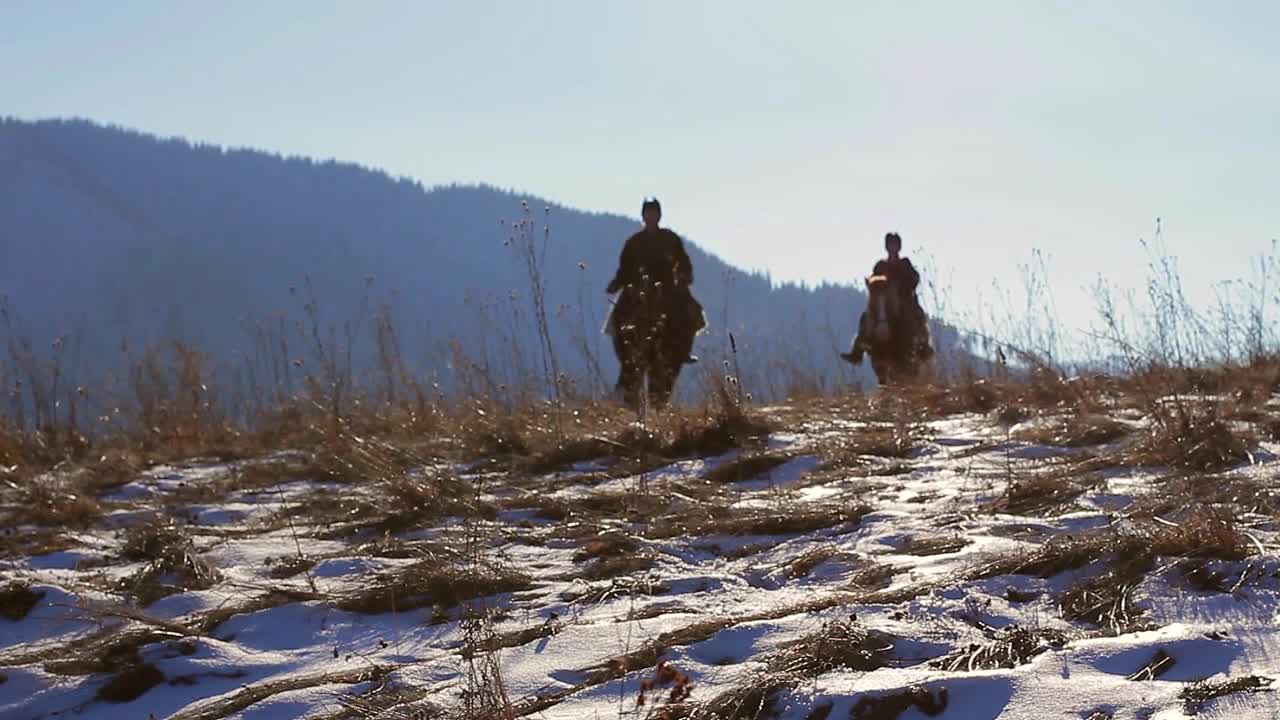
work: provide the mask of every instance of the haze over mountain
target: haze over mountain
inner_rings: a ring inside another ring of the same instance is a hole
[[[471,357],[505,363],[501,340],[536,346],[529,277],[513,227],[527,201],[539,251],[554,348],[567,370],[611,384],[616,364],[599,329],[609,306],[603,290],[614,270],[622,241],[637,228],[637,219],[553,207],[534,197],[482,186],[425,188],[419,183],[358,166],[166,139],[80,120],[0,121],[0,292],[8,297],[9,315],[19,323],[12,335],[29,335],[38,346],[62,335],[75,338],[84,370],[113,366],[122,340],[136,346],[180,338],[223,360],[254,352],[254,327],[284,317],[293,334],[313,298],[321,329],[367,335],[372,312],[383,308],[395,319],[402,351],[417,372],[448,378],[445,348],[452,339]],[[725,328],[735,331],[743,373],[757,392],[779,394],[805,373],[831,381],[855,377],[835,355],[847,343],[866,298],[854,287],[774,285],[768,277],[735,269],[685,237],[695,268],[695,291],[712,323],[697,349],[713,364],[726,355]],[[954,344],[954,332],[935,329],[940,347]],[[588,358],[599,355],[599,372]]]

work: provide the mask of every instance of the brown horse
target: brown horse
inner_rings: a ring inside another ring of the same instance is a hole
[[[686,288],[665,292],[661,286],[651,286],[646,289],[628,287],[622,293],[606,321],[604,331],[611,336],[620,369],[617,388],[626,404],[638,410],[646,375],[648,380],[647,394],[650,407],[659,407],[669,402],[672,391],[685,362],[690,360],[694,339],[706,326],[705,314]]]
[[[870,354],[872,367],[881,385],[914,379],[918,375],[921,365],[931,354],[927,332],[927,325],[922,318],[915,318],[911,305],[904,302],[889,278],[883,275],[872,275],[865,279],[868,296],[866,309],[860,319],[858,333],[850,353],[843,356],[855,364],[860,364],[864,353]]]

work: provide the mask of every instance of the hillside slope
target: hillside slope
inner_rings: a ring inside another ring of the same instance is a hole
[[[990,386],[948,390],[949,411],[887,393],[826,404],[763,407],[744,416],[672,417],[643,429],[623,413],[582,430],[573,442],[510,458],[468,453],[467,420],[428,437],[356,438],[338,466],[327,460],[336,447],[299,448],[240,462],[185,461],[120,476],[104,487],[92,472],[61,471],[0,484],[0,519],[17,530],[0,540],[0,714],[7,718],[46,718],[74,712],[97,718],[278,719],[592,717],[737,719],[908,718],[976,719],[1274,717],[1280,704],[1269,688],[1280,674],[1274,476],[1278,445],[1252,439],[1253,425],[1228,438],[1218,420],[1237,400],[1202,397],[1185,434],[1163,436],[1161,411],[1099,396],[1093,413],[1076,412],[1027,391],[988,416],[961,404]],[[1272,423],[1280,405],[1259,398],[1248,411]]]
[[[202,145],[75,121],[0,121],[0,233],[4,249],[0,285],[13,313],[40,346],[60,335],[76,335],[85,367],[109,366],[122,339],[134,344],[180,337],[222,359],[253,351],[253,326],[279,312],[305,320],[310,282],[322,326],[368,328],[369,309],[385,306],[396,319],[404,352],[419,371],[440,371],[446,340],[459,339],[472,351],[504,332],[532,345],[528,278],[518,250],[505,244],[526,201],[545,251],[543,271],[555,345],[569,369],[584,374],[590,367],[574,338],[585,337],[610,377],[613,357],[596,333],[608,309],[604,289],[624,238],[637,227],[633,218],[585,213],[487,187],[430,188],[357,166]],[[726,347],[725,329],[733,330],[762,393],[790,383],[786,374],[852,379],[834,355],[848,340],[865,297],[852,287],[773,286],[766,276],[740,271],[698,248],[694,237],[688,242],[696,271],[696,292],[708,311],[713,330],[702,338],[701,352],[719,358]],[[942,328],[939,343],[948,346],[954,336]],[[512,320],[512,297],[522,314]]]

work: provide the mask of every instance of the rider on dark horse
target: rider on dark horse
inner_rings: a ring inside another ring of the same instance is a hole
[[[887,257],[878,261],[873,268],[873,275],[887,278],[890,289],[896,293],[901,315],[897,320],[892,337],[893,357],[899,363],[913,363],[928,359],[933,353],[929,340],[926,316],[916,294],[921,277],[908,258],[901,256],[902,240],[898,233],[891,232],[885,235],[885,246]],[[862,327],[866,324],[860,322],[858,334],[848,352],[841,353],[841,357],[854,364],[860,364],[868,338],[863,338]]]
[[[662,207],[656,198],[649,198],[642,205],[643,229],[628,238],[621,253],[618,269],[607,290],[610,295],[622,291],[611,314],[606,331],[612,334],[620,365],[618,388],[626,404],[637,407],[645,373],[649,374],[649,396],[651,405],[662,405],[668,401],[681,365],[697,360],[691,353],[694,338],[705,322],[701,306],[692,295],[693,267],[680,237],[671,230],[659,227]]]

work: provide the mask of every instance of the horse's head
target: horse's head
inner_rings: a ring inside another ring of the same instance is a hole
[[[868,294],[867,313],[872,323],[872,336],[877,343],[887,342],[891,334],[891,328],[897,319],[899,312],[897,293],[892,291],[894,286],[888,277],[883,275],[872,275],[867,277],[865,281]]]

